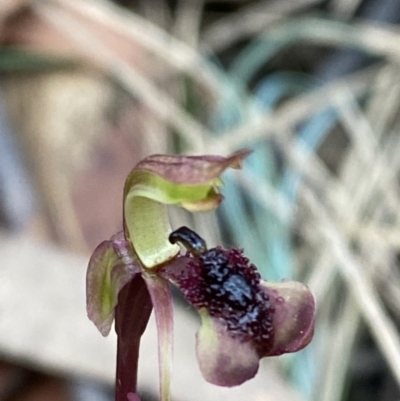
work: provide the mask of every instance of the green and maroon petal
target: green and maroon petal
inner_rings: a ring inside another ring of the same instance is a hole
[[[129,244],[123,237],[122,232],[110,240],[102,242],[94,251],[90,259],[87,271],[86,282],[86,289],[87,313],[90,320],[92,320],[103,336],[108,335],[114,318],[114,311],[118,301],[118,294],[125,284],[131,280],[133,276],[139,272],[139,269],[130,255]]]

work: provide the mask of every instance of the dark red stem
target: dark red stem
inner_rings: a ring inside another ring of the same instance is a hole
[[[116,308],[115,319],[115,328],[118,336],[117,349],[116,394],[115,401],[128,401],[128,393],[136,393],[137,377],[140,340],[143,333],[147,325],[152,309],[152,303],[145,282],[138,273],[120,292],[118,298],[118,304]]]

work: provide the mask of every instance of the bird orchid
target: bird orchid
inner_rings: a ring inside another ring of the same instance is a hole
[[[170,284],[179,288],[186,300],[197,309],[202,319],[196,338],[196,351],[201,372],[206,380],[217,385],[230,387],[238,385],[256,376],[261,358],[301,350],[311,341],[314,327],[315,304],[313,296],[305,285],[294,281],[271,283],[263,280],[255,267],[245,256],[242,249],[208,248],[205,242],[197,233],[186,227],[173,230],[169,221],[167,205],[177,205],[193,212],[213,210],[224,199],[220,193],[221,175],[227,168],[240,168],[242,160],[251,152],[243,149],[227,157],[217,156],[186,156],[152,155],[140,161],[126,179],[124,190],[123,213],[123,231],[104,241],[96,248],[89,262],[87,274],[87,311],[89,317],[104,336],[108,334],[114,321],[118,338],[117,359],[116,401],[130,401],[139,400],[136,387],[140,341],[153,308],[157,324],[160,382],[160,397],[162,401],[170,401],[170,388],[173,333],[173,311]]]

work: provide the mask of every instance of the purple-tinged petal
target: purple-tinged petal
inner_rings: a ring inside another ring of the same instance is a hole
[[[158,338],[159,375],[161,401],[170,401],[170,389],[171,375],[173,344],[173,302],[168,282],[160,276],[143,273],[146,284],[151,297],[156,319]]]
[[[275,308],[273,323],[275,333],[274,340],[272,347],[261,356],[272,356],[299,351],[309,344],[313,336],[315,315],[315,299],[306,285],[293,281],[283,281],[279,283],[261,282],[261,286],[268,296],[273,299]]]
[[[231,336],[227,330],[225,324],[216,318],[211,318],[206,309],[203,308],[199,310],[202,320],[202,324],[196,336],[196,351],[199,364],[203,377],[209,382],[221,386],[230,387],[239,385],[255,376],[258,370],[259,364],[259,356],[251,342],[243,342],[240,338]]]
[[[118,293],[124,286],[139,270],[133,259],[129,255],[129,243],[123,240],[120,234],[107,241],[103,241],[94,251],[90,259],[87,272],[86,283],[87,311],[89,319],[92,320],[103,336],[108,335],[114,318],[114,310],[117,303]]]

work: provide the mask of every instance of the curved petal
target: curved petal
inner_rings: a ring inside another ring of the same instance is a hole
[[[179,205],[193,211],[209,210],[217,207],[222,199],[218,189],[222,182],[219,177],[222,172],[228,168],[239,168],[241,160],[251,152],[244,150],[227,157],[215,156],[179,156],[155,155],[147,157],[136,166],[129,175],[125,183],[124,192],[124,229],[126,238],[131,241],[139,258],[145,267],[152,268],[173,259],[179,253],[179,248],[176,244],[172,244],[167,240],[171,230],[166,204],[172,204]]]
[[[204,378],[209,382],[221,386],[230,387],[239,385],[255,376],[258,370],[259,364],[259,357],[252,343],[242,341],[238,338],[232,337],[230,333],[226,330],[226,325],[221,323],[217,319],[210,316],[205,308],[199,310],[202,320],[202,324],[196,336],[196,349],[199,365]]]
[[[128,248],[129,244],[118,235],[107,241],[103,241],[94,251],[90,259],[87,271],[86,282],[86,291],[87,313],[90,320],[92,320],[103,336],[108,336],[114,317],[114,311],[118,301],[118,293],[131,278],[140,270],[129,256]]]
[[[284,281],[279,283],[261,282],[261,287],[274,301],[275,310],[274,314],[273,323],[275,334],[272,348],[266,353],[260,356],[273,356],[299,351],[309,344],[313,336],[315,315],[315,299],[306,285],[293,281]]]
[[[159,372],[160,388],[160,401],[170,401],[170,393],[171,371],[173,347],[173,307],[172,296],[170,291],[169,284],[166,280],[161,277],[155,275],[143,274],[152,302],[155,314],[156,322],[157,326],[158,342]]]

